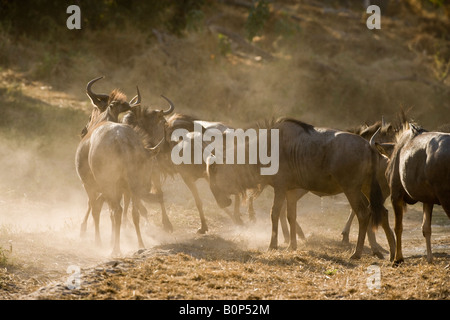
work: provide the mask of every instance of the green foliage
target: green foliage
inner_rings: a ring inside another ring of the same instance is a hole
[[[231,53],[231,45],[229,40],[228,37],[220,33],[218,35],[218,45],[219,51],[221,55],[225,56],[230,53]]]
[[[427,0],[436,6],[441,7],[443,6],[445,0]]]
[[[445,80],[448,76],[450,72],[450,60],[446,60],[440,53],[439,51],[434,55],[433,60],[433,70],[432,68],[435,78],[440,82],[444,82]]]
[[[280,35],[286,38],[287,38],[294,36],[298,31],[299,33],[300,29],[299,25],[292,21],[285,13],[281,13],[279,18],[276,20],[275,25],[275,30],[276,34]]]
[[[41,39],[52,33],[57,29],[65,29],[68,16],[66,12],[68,5],[77,4],[81,10],[81,24],[82,30],[98,30],[108,28],[121,28],[127,24],[136,25],[142,30],[146,30],[150,33],[153,28],[160,28],[164,25],[168,31],[179,35],[186,29],[197,30],[203,21],[204,15],[202,11],[204,0],[177,0],[173,1],[149,0],[144,1],[138,0],[80,0],[76,1],[68,0],[23,0],[19,1],[9,0],[0,0],[0,24],[14,35],[25,35]]]
[[[254,37],[260,33],[270,16],[270,11],[269,2],[266,0],[260,0],[258,1],[254,0],[248,16],[247,20],[245,24],[245,28],[247,35],[247,40],[252,41]]]

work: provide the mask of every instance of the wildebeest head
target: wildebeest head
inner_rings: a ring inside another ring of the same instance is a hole
[[[164,130],[167,122],[165,117],[173,112],[175,107],[171,100],[163,95],[161,95],[169,104],[169,108],[166,110],[154,110],[147,106],[141,106],[134,108],[123,117],[122,122],[130,125],[136,127],[136,126],[144,130],[149,137],[151,141],[150,142],[151,145],[155,145],[164,138]]]
[[[219,207],[223,208],[227,207],[231,205],[232,201],[230,197],[232,194],[236,194],[240,193],[240,190],[236,190],[236,185],[235,181],[230,180],[236,175],[230,174],[229,170],[232,170],[233,165],[224,165],[216,164],[214,160],[214,155],[210,155],[207,159],[206,164],[207,166],[206,170],[209,181],[210,188],[214,196]]]
[[[380,154],[390,160],[395,150],[399,148],[414,137],[421,133],[427,131],[422,128],[412,123],[404,122],[402,130],[398,131],[394,138],[393,142],[377,142],[380,135],[380,129],[377,130],[370,140],[371,147],[378,151]]]
[[[102,76],[89,81],[86,88],[86,92],[91,101],[94,108],[93,109],[87,125],[83,129],[81,133],[82,138],[86,135],[90,126],[94,123],[98,121],[99,115],[108,110],[107,116],[111,118],[107,119],[117,121],[119,114],[127,111],[140,105],[141,101],[141,97],[138,86],[137,89],[137,95],[127,103],[126,99],[126,95],[117,89],[113,90],[109,95],[105,94],[97,94],[92,91],[92,85],[97,81],[105,77]]]

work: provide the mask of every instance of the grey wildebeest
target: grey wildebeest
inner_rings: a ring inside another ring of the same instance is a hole
[[[366,124],[353,128],[344,131],[357,134],[367,140],[371,138],[378,129],[380,129],[379,135],[377,137],[377,142],[384,143],[394,141],[396,132],[398,132],[398,125],[394,125],[390,123],[386,123],[383,116],[381,121],[378,121],[371,125]],[[382,192],[384,201],[389,196],[390,192],[385,175],[387,165],[387,161],[384,157],[380,157],[377,169],[377,176]],[[343,230],[341,233],[343,237],[342,242],[345,244],[349,244],[349,235],[352,222],[355,216],[355,213],[352,209]],[[289,242],[289,232],[287,222],[285,205],[284,205],[280,215],[280,221],[285,242]],[[378,258],[383,258],[381,251],[385,250],[377,243],[375,235],[372,231],[372,228],[368,227],[368,235],[369,241],[374,246],[380,247],[377,252]],[[305,239],[304,235],[299,225],[297,223],[297,233],[301,239]],[[305,193],[299,190],[299,200]],[[403,112],[400,116],[404,116]]]
[[[385,123],[383,116],[381,121],[378,121],[371,125],[360,126],[346,131],[357,134],[369,141],[378,130],[377,141],[379,143],[390,143],[394,141],[400,126],[390,123]],[[385,173],[387,166],[387,160],[383,157],[379,159],[377,170],[377,176],[381,189],[384,201],[389,196],[390,192],[389,186],[385,177]],[[352,210],[348,218],[342,233],[343,238],[342,243],[349,243],[349,236],[351,224],[355,214],[353,210]],[[369,241],[375,241],[369,227]],[[399,117],[405,118],[403,111]]]
[[[108,203],[112,215],[113,233],[113,254],[120,253],[120,229],[122,214],[121,199],[125,191],[129,193],[132,203],[132,214],[138,239],[139,247],[144,247],[139,226],[139,209],[141,199],[150,201],[158,197],[149,193],[150,187],[151,155],[158,149],[145,148],[141,136],[128,125],[117,123],[119,113],[129,110],[140,103],[140,96],[138,90],[138,98],[132,100],[134,104],[128,103],[122,93],[116,90],[109,95],[106,109],[102,113],[93,100],[94,108],[89,123],[86,128],[86,132],[77,149],[75,159],[77,172],[87,193],[95,224],[95,236],[97,244],[101,243],[99,229],[99,216],[103,200],[99,201],[99,195]]]
[[[208,162],[207,168],[211,190],[220,207],[227,207],[231,202],[229,196],[253,188],[259,184],[272,186],[274,190],[274,199],[271,211],[272,231],[271,239],[269,248],[276,249],[278,245],[278,222],[283,202],[287,200],[287,214],[290,230],[290,238],[289,249],[296,249],[296,204],[299,197],[308,192],[321,196],[333,195],[344,193],[357,216],[359,224],[359,230],[356,248],[351,258],[361,258],[365,237],[370,219],[374,228],[381,223],[387,236],[391,250],[391,255],[395,245],[395,240],[389,226],[387,212],[383,205],[383,199],[376,173],[378,158],[377,152],[371,148],[368,141],[357,135],[346,132],[322,128],[318,128],[294,119],[283,118],[268,124],[265,128],[279,130],[279,165],[278,172],[272,175],[262,175],[258,172],[263,165],[259,162],[255,164],[221,164]],[[247,141],[246,145],[247,151],[251,142]],[[372,247],[373,252],[377,251],[378,247]]]
[[[434,204],[441,205],[450,219],[450,134],[441,132],[428,132],[413,124],[405,123],[403,131],[398,136],[392,154],[381,144],[374,142],[379,151],[389,159],[386,176],[391,192],[391,200],[395,215],[395,224],[394,228],[397,240],[394,265],[404,262],[402,251],[403,212],[407,204],[413,204],[417,202],[423,202],[423,218],[422,231],[426,241],[427,253],[427,261],[432,263],[431,234],[431,217]]]
[[[88,122],[81,132],[81,139],[83,139],[88,132],[88,126],[91,125],[92,117],[97,118],[97,123],[105,120],[112,121],[117,121],[119,114],[139,105],[141,100],[140,94],[138,89],[138,94],[127,104],[126,100],[121,103],[116,102],[122,100],[126,97],[117,90],[113,90],[110,94],[99,94],[92,91],[92,87],[94,83],[105,77],[101,76],[89,81],[86,87],[86,93],[90,100],[93,106],[93,109]],[[104,199],[100,193],[97,197],[92,196],[88,200],[88,207],[81,226],[80,235],[83,236],[86,231],[88,218],[91,212],[93,207],[101,209],[104,202]],[[124,218],[126,218],[126,214],[128,210],[128,206],[130,201],[129,196],[125,190],[124,197]],[[104,112],[112,101],[116,101],[114,108],[111,109],[101,117],[98,116]],[[140,206],[140,213],[145,217],[147,213],[144,206]],[[95,197],[95,200],[90,199]]]
[[[179,174],[186,185],[192,194],[200,217],[201,225],[197,232],[203,234],[207,232],[208,228],[203,209],[203,204],[195,182],[201,178],[206,178],[206,165],[203,161],[201,164],[180,164],[176,165],[172,162],[171,155],[171,150],[179,141],[172,141],[172,134],[176,129],[184,129],[188,136],[194,133],[194,129],[196,123],[201,126],[203,130],[214,128],[223,132],[230,127],[218,122],[203,121],[191,116],[178,113],[171,114],[174,110],[172,103],[168,110],[154,110],[149,107],[143,106],[135,108],[124,117],[124,122],[133,126],[137,126],[146,131],[153,141],[154,144],[165,137],[166,143],[157,156],[157,169],[154,170],[154,174],[166,174],[170,175]],[[239,212],[240,196],[235,196],[235,207],[233,215],[226,210],[227,214],[231,216],[236,223],[242,223]],[[254,218],[254,212],[252,204],[252,197],[249,197],[248,204],[250,218]],[[160,184],[159,191],[161,191]]]

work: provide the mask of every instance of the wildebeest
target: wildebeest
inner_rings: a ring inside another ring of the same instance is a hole
[[[200,120],[195,117],[178,113],[171,114],[174,110],[173,105],[169,102],[172,106],[167,110],[155,110],[149,107],[143,106],[135,108],[124,117],[124,122],[133,126],[137,126],[145,130],[155,143],[164,137],[166,141],[166,146],[162,148],[157,157],[157,167],[159,168],[154,170],[154,174],[162,173],[172,175],[179,174],[182,179],[193,195],[197,209],[199,213],[201,224],[198,233],[203,234],[207,232],[208,228],[203,209],[203,203],[195,182],[199,179],[206,177],[206,166],[204,162],[200,164],[184,164],[174,165],[171,159],[171,150],[178,141],[171,141],[172,133],[178,129],[183,129],[190,134],[194,134],[194,128],[196,123],[201,126],[203,130],[214,128],[223,132],[230,127],[218,122],[212,122]],[[234,214],[231,216],[236,223],[242,223],[239,214],[240,197],[236,195]],[[248,200],[250,217],[253,218],[254,214],[252,203],[253,199],[251,195]],[[154,180],[160,180],[156,176]],[[162,191],[159,185],[158,190]],[[165,132],[165,137],[162,133]],[[230,216],[232,215],[226,211]]]
[[[139,89],[137,87],[138,94],[127,104],[126,100],[119,104],[116,102],[122,100],[126,97],[118,90],[114,90],[109,94],[101,94],[93,92],[92,89],[93,84],[105,77],[103,75],[88,82],[86,89],[86,93],[91,101],[93,108],[88,122],[81,132],[81,140],[88,132],[88,126],[92,124],[92,117],[96,118],[98,123],[105,120],[112,121],[117,121],[119,114],[139,105],[141,101]],[[104,199],[100,193],[93,201],[94,195],[88,199],[88,207],[80,228],[80,235],[83,236],[86,231],[88,218],[91,212],[93,207],[102,209]],[[125,190],[124,197],[124,219],[128,210],[128,206],[130,201],[129,196]],[[116,101],[114,108],[107,113],[104,113],[101,118],[99,115],[105,111],[111,101]],[[139,211],[145,217],[147,213],[145,207],[141,205]]]
[[[109,96],[106,109],[102,112],[96,103],[102,106],[103,100],[96,100],[91,98],[94,106],[90,121],[86,128],[86,133],[78,146],[75,159],[77,172],[87,193],[95,222],[96,242],[100,245],[99,222],[99,215],[103,201],[99,201],[100,194],[107,203],[114,217],[112,221],[114,230],[113,237],[114,241],[113,254],[120,253],[120,227],[122,215],[121,199],[125,190],[131,195],[133,218],[140,248],[144,246],[139,227],[139,208],[141,199],[148,201],[158,197],[150,195],[150,175],[151,169],[150,156],[158,149],[145,148],[142,141],[142,137],[129,126],[117,123],[119,113],[129,110],[140,103],[140,95],[130,103],[125,100],[125,96],[119,91],[115,90]]]
[[[220,164],[208,162],[207,168],[211,190],[220,207],[230,206],[231,201],[229,196],[254,187],[258,184],[272,186],[274,190],[274,198],[271,212],[272,234],[269,248],[273,249],[277,248],[278,234],[278,222],[281,208],[285,199],[287,203],[287,215],[290,228],[290,249],[296,249],[296,204],[300,194],[310,192],[322,196],[344,193],[357,216],[359,224],[359,230],[356,248],[351,258],[361,258],[366,232],[371,218],[373,228],[381,224],[386,233],[392,254],[395,244],[395,240],[389,226],[387,212],[383,205],[383,199],[376,173],[378,162],[378,155],[371,147],[368,141],[357,135],[346,132],[322,128],[318,128],[294,119],[283,118],[269,124],[266,128],[279,130],[279,169],[276,174],[262,176],[259,171],[263,164]],[[378,248],[372,246],[372,251],[376,252]]]
[[[371,125],[360,126],[346,131],[357,134],[369,141],[378,130],[377,141],[379,143],[390,143],[394,141],[400,126],[390,123],[386,123],[383,116],[381,121],[378,121]],[[381,189],[384,200],[389,196],[390,192],[389,186],[385,177],[385,173],[387,165],[387,160],[383,157],[378,161],[377,176]],[[342,243],[349,243],[349,236],[351,224],[355,215],[354,211],[352,210],[348,218],[342,233],[343,238]],[[373,234],[369,231],[368,235],[369,237],[369,241],[376,241]],[[403,111],[399,116],[400,117],[405,118]]]
[[[398,136],[394,149],[391,154],[380,144],[374,143],[380,152],[389,158],[386,176],[391,192],[391,200],[395,215],[395,231],[397,242],[395,254],[394,265],[401,264],[404,260],[402,252],[402,233],[403,227],[402,222],[403,214],[406,204],[423,203],[423,218],[422,231],[426,240],[427,252],[427,261],[432,263],[431,236],[431,217],[434,204],[441,205],[450,219],[450,134],[441,132],[429,132],[413,124],[405,123],[404,129]]]
[[[381,121],[378,121],[371,125],[367,124],[345,130],[348,132],[357,134],[367,140],[371,138],[378,129],[380,129],[377,139],[378,143],[394,142],[396,132],[398,131],[398,124],[386,123],[383,116]],[[377,169],[377,176],[382,192],[384,201],[389,196],[390,192],[385,175],[387,164],[385,157],[380,157]],[[343,230],[341,233],[343,237],[342,241],[344,244],[348,244],[351,225],[354,217],[355,217],[355,213],[352,209]],[[286,208],[284,206],[281,212],[280,221],[285,241],[289,241],[289,233],[286,216]],[[380,248],[376,253],[379,258],[383,258],[381,253],[384,249],[376,242],[376,238],[372,228],[368,227],[368,238],[371,245]],[[306,239],[299,225],[297,223],[297,233],[301,239]],[[299,189],[298,194],[299,199],[307,193]],[[399,117],[404,116],[402,112]]]

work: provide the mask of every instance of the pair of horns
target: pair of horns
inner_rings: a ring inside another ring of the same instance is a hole
[[[104,76],[100,76],[100,77],[94,79],[88,82],[86,89],[87,94],[95,105],[99,104],[103,101],[108,101],[109,97],[109,95],[105,94],[98,94],[93,92],[92,89],[92,85],[99,80],[104,78]],[[137,91],[137,95],[132,99],[131,99],[129,103],[130,107],[134,107],[140,105],[141,101],[141,97],[140,92],[138,86],[136,87]],[[170,106],[168,110],[163,111],[163,115],[168,115],[174,111],[174,106],[172,102],[166,97],[164,95],[160,95],[169,103]]]
[[[88,82],[86,89],[87,94],[95,105],[102,102],[103,101],[108,101],[109,97],[109,95],[105,94],[98,94],[93,92],[92,89],[92,85],[99,80],[104,78],[104,76],[100,76]],[[137,95],[132,99],[131,99],[129,103],[130,107],[134,107],[139,105],[141,102],[141,97],[140,92],[138,86],[137,88]]]

